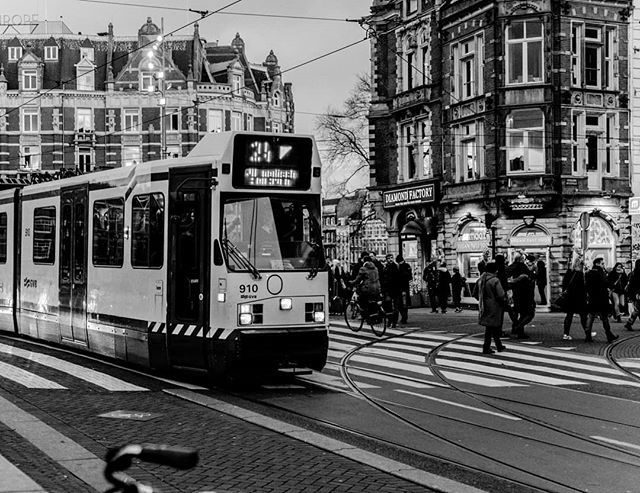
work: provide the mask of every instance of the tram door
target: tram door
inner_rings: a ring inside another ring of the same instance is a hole
[[[62,338],[76,342],[86,344],[87,340],[86,308],[87,290],[87,239],[88,217],[87,213],[88,193],[86,186],[62,189],[61,200],[60,268],[59,275],[59,319]]]
[[[170,195],[169,206],[170,230],[169,238],[168,307],[168,355],[171,366],[205,368],[207,364],[205,349],[205,336],[208,328],[209,302],[211,195],[210,184],[210,167],[197,169],[183,170],[171,170],[170,175],[169,191]]]

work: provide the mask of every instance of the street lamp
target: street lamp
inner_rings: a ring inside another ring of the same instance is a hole
[[[166,109],[165,64],[163,44],[164,40],[164,18],[161,18],[161,33],[157,38],[155,42],[147,53],[149,60],[148,68],[152,71],[155,67],[153,60],[154,57],[159,56],[161,61],[161,68],[153,74],[154,79],[158,81],[158,89],[160,93],[160,97],[158,103],[161,110],[160,124],[161,132],[161,159],[166,158]],[[152,92],[156,89],[151,84],[148,91]]]

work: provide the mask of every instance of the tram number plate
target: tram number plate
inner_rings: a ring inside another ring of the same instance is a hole
[[[243,299],[253,299],[258,298],[256,294],[258,291],[258,284],[242,284],[239,286],[240,298]]]

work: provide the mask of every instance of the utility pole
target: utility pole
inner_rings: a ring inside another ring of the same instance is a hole
[[[162,16],[161,21],[161,33],[157,38],[151,49],[147,53],[149,60],[149,70],[157,69],[153,76],[158,82],[158,90],[160,94],[159,102],[161,117],[160,115],[161,146],[160,159],[164,159],[166,156],[166,96],[165,69],[164,44],[164,19]],[[160,67],[155,67],[153,61],[154,57],[160,57]],[[154,91],[154,87],[150,87],[150,91]]]

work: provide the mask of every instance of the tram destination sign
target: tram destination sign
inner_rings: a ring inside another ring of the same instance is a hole
[[[252,188],[304,190],[309,189],[312,163],[312,139],[303,137],[271,136],[244,134],[239,134],[234,137],[233,158],[233,174],[232,183],[235,188]]]
[[[435,198],[435,185],[432,183],[424,185],[389,191],[383,193],[383,208],[393,208],[417,204],[434,202]]]

